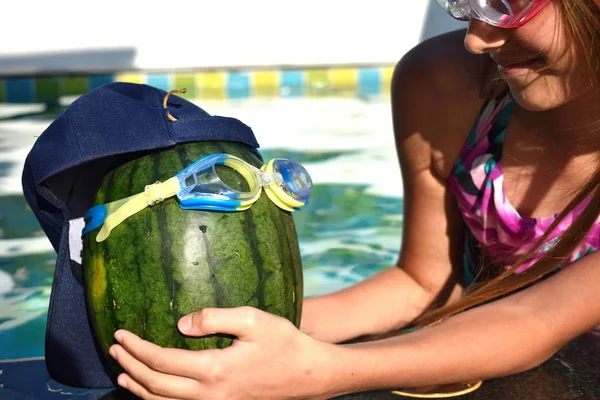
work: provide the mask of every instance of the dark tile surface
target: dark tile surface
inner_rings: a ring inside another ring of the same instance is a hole
[[[496,379],[484,382],[480,388],[473,392],[459,397],[464,400],[593,400],[600,399],[600,336],[589,333],[581,336],[570,343],[549,360],[537,368],[523,373],[504,378]],[[395,395],[386,391],[360,393],[339,397],[338,400],[392,399],[409,398]]]
[[[487,381],[476,391],[458,398],[466,400],[600,400],[600,336],[589,333],[575,339],[549,360],[537,368],[514,376]],[[54,382],[48,377],[43,360],[38,360],[10,363],[0,362],[0,400],[50,400],[54,399],[103,400],[132,400],[133,396],[122,390],[95,390],[71,388]],[[388,390],[352,394],[339,397],[335,400],[394,399],[408,398],[393,394]]]

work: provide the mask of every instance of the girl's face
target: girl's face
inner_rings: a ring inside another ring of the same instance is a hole
[[[535,111],[547,110],[564,105],[590,89],[592,79],[586,72],[586,64],[580,50],[573,48],[565,35],[558,10],[554,3],[550,2],[536,15],[521,27],[513,29],[506,29],[495,27],[474,19],[470,21],[464,45],[470,53],[479,54],[487,53],[496,62],[500,78],[506,81],[514,98],[523,108]]]

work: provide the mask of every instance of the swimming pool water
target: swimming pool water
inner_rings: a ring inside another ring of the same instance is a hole
[[[395,262],[400,247],[402,228],[402,183],[394,145],[389,101],[385,99],[318,98],[282,99],[252,99],[196,102],[209,113],[238,118],[252,128],[261,146],[260,150],[265,158],[283,156],[303,163],[316,183],[309,204],[301,211],[294,214],[298,234],[303,265],[306,296],[313,296],[337,290],[360,281]],[[46,315],[55,261],[55,253],[22,196],[20,178],[24,160],[35,139],[58,114],[50,112],[40,114],[41,106],[0,107],[0,360],[43,357]]]

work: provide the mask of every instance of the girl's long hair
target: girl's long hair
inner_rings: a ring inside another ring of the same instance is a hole
[[[557,266],[568,260],[589,231],[600,214],[600,169],[598,169],[561,213],[534,246],[514,262],[512,266],[490,280],[475,283],[468,288],[460,299],[443,307],[429,311],[417,320],[417,325],[424,326],[437,322],[444,318],[512,293],[530,285],[553,272]],[[588,72],[600,80],[600,0],[552,0],[562,16],[563,28],[571,44],[582,51],[587,63]],[[565,217],[579,204],[589,198],[588,205],[548,252],[544,253],[540,259],[523,272],[515,273],[517,268],[531,259],[546,242],[548,237]]]

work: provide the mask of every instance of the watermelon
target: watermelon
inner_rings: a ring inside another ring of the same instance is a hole
[[[117,329],[126,329],[145,339],[161,346],[196,350],[227,347],[233,339],[225,335],[214,335],[200,338],[183,336],[175,326],[180,317],[207,307],[223,307],[252,306],[285,318],[299,327],[303,295],[302,270],[296,231],[291,213],[281,210],[264,193],[253,206],[243,212],[225,212],[194,210],[182,210],[174,197],[147,208],[127,219],[113,230],[106,240],[99,243],[95,240],[99,227],[84,237],[83,264],[86,301],[95,339],[105,354],[114,342],[113,335]],[[145,185],[168,179],[196,160],[210,154],[225,153],[236,156],[257,167],[263,164],[245,145],[228,142],[200,142],[178,145],[166,150],[141,156],[114,169],[104,177],[95,199],[96,204],[108,203],[143,191]],[[236,189],[243,189],[246,183],[236,171],[217,165],[217,172],[227,184]]]

